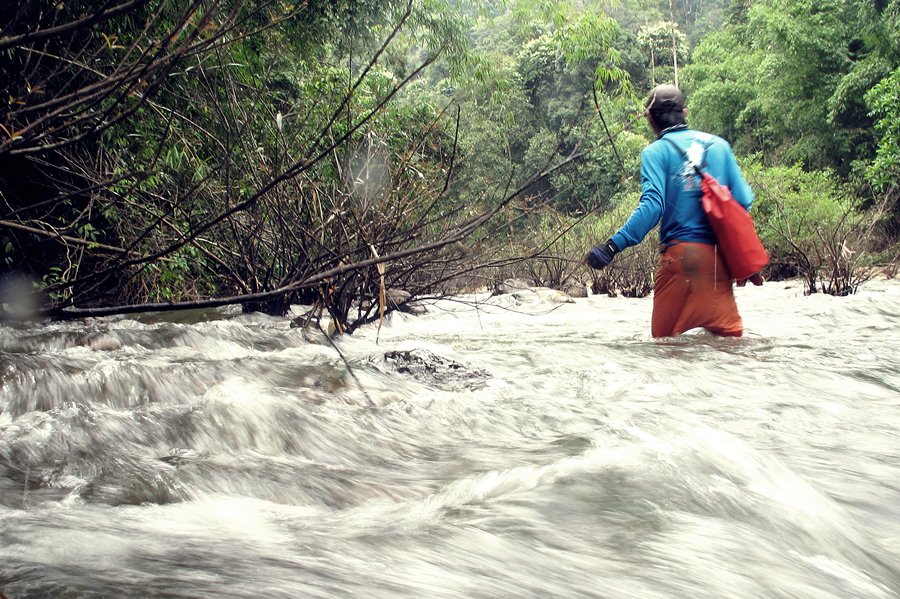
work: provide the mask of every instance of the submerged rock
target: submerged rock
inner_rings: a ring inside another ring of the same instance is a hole
[[[392,371],[409,376],[421,382],[444,388],[477,388],[483,386],[485,380],[491,376],[486,370],[471,367],[451,359],[443,357],[423,349],[389,351],[384,354],[383,363]]]
[[[517,291],[508,295],[517,306],[529,304],[552,304],[575,303],[575,300],[565,292],[543,287],[536,287]]]
[[[574,299],[568,294],[566,292],[548,288],[540,287],[533,290],[541,300],[551,303],[575,303]]]
[[[570,282],[562,289],[566,294],[573,298],[586,298],[589,296],[587,284],[577,282]]]
[[[420,303],[415,301],[411,293],[405,290],[392,288],[386,290],[385,295],[387,303],[402,312],[414,315],[422,315],[427,312],[426,308]]]
[[[544,302],[555,303],[574,303],[573,297],[587,297],[587,290],[584,285],[574,284],[568,286],[564,292],[559,290],[537,285],[532,281],[521,279],[508,279],[496,286],[492,292],[492,296],[503,296],[508,295],[512,297],[516,305]]]
[[[525,290],[529,290],[534,287],[534,282],[522,279],[507,279],[495,287],[493,294],[494,295],[514,294]]]
[[[123,344],[119,339],[107,334],[101,334],[91,338],[88,342],[90,348],[96,351],[113,351],[122,349]]]
[[[385,290],[385,298],[388,302],[393,304],[398,307],[412,299],[412,294],[406,290],[400,289],[390,288]]]

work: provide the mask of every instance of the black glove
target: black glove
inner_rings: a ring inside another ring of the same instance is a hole
[[[584,257],[584,262],[591,267],[598,270],[604,268],[612,261],[614,256],[619,250],[610,238],[606,243],[593,247]]]

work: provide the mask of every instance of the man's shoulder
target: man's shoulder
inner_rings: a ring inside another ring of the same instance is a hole
[[[730,145],[725,139],[710,133],[693,129],[687,128],[667,133],[643,148],[640,155],[644,158],[668,156],[670,152],[678,151],[672,146],[673,143],[684,151],[690,150],[701,153],[713,149],[713,154],[725,150],[730,151]]]
[[[667,155],[667,147],[669,144],[661,138],[660,138],[645,146],[641,151],[642,160],[654,159],[658,160]]]
[[[700,143],[707,146],[715,144],[723,144],[727,145],[727,142],[722,138],[716,135],[703,131],[689,128],[675,133],[672,138],[687,141]]]
[[[680,144],[696,142],[707,146],[715,144],[720,144],[729,145],[724,139],[716,135],[706,132],[693,129],[688,128],[670,132],[652,142],[646,149],[663,147],[668,145],[665,138]]]
[[[695,130],[688,130],[688,133],[692,136],[693,140],[702,144],[707,147],[718,146],[725,148],[730,148],[730,144],[723,138],[707,132]]]

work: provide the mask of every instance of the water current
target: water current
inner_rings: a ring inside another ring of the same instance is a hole
[[[473,296],[431,304],[423,316],[399,314],[334,342],[344,358],[318,334],[306,335],[286,319],[221,311],[111,318],[68,323],[0,326],[0,591],[10,599],[128,597],[204,598],[397,597],[476,598],[895,598],[900,590],[900,281],[872,281],[853,297],[804,296],[798,283],[773,283],[736,290],[746,330],[741,339],[719,339],[699,331],[657,342],[649,338],[650,299],[592,297],[568,303],[531,291],[495,297]]]

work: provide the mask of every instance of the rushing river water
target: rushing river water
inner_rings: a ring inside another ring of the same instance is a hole
[[[290,327],[290,320],[223,312],[0,327],[0,590],[11,599],[44,597],[77,598],[533,597],[664,598],[892,598],[900,591],[900,282],[869,282],[853,297],[804,296],[799,285],[778,283],[736,291],[747,331],[742,339],[720,339],[696,332],[663,342],[649,339],[650,300],[596,297],[560,304],[532,293],[433,304],[425,316],[394,315],[380,330],[375,325],[335,342],[352,370],[329,344]]]

